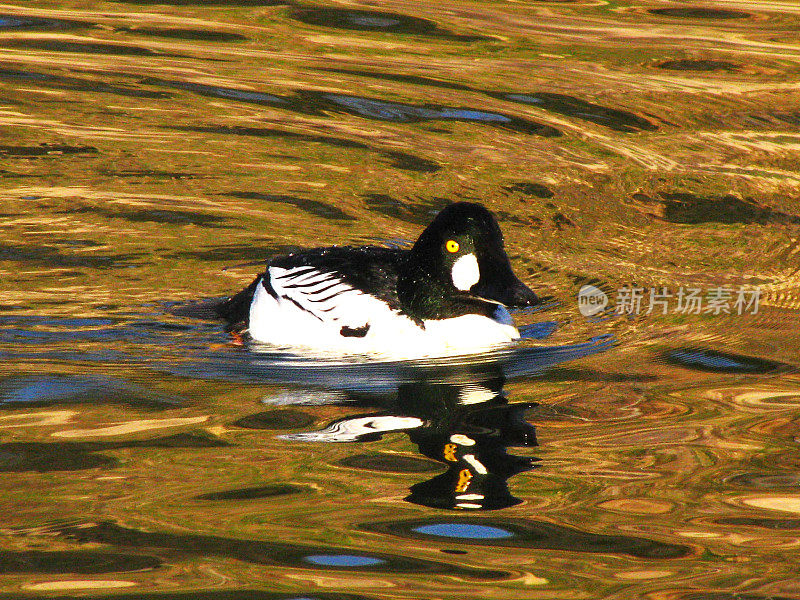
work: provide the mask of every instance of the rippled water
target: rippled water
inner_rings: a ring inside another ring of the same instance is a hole
[[[287,0],[12,0],[0,6],[0,323],[0,598],[301,599],[535,598],[701,600],[800,598],[800,427],[798,225],[800,221],[800,6],[790,1],[567,1],[325,4]],[[238,291],[260,270],[253,263],[292,249],[323,244],[408,244],[440,208],[455,200],[483,201],[499,218],[516,273],[545,300],[539,309],[514,315],[527,335],[519,349],[465,360],[380,363],[302,357],[235,346],[217,323],[176,316],[175,306]],[[724,310],[678,312],[677,299],[696,289],[706,301],[716,289],[730,290]],[[580,311],[579,290],[611,300],[603,311]],[[734,306],[737,290],[759,294],[757,310]],[[625,287],[642,289],[641,306],[623,304]]]

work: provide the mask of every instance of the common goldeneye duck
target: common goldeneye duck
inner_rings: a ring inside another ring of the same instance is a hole
[[[317,248],[272,258],[265,271],[246,288],[217,307],[217,314],[228,322],[228,330],[247,334],[253,341],[286,347],[403,358],[465,354],[492,349],[520,338],[506,307],[529,306],[538,303],[537,295],[515,276],[504,248],[503,235],[493,215],[481,204],[462,202],[449,205],[436,216],[410,250],[372,246]]]

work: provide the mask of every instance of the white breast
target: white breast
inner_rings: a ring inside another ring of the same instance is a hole
[[[343,282],[338,275],[302,267],[288,269],[269,267],[269,282],[276,295],[271,295],[260,281],[257,286],[250,309],[249,334],[256,341],[282,347],[342,354],[367,354],[396,359],[464,354],[477,352],[505,344],[520,337],[504,307],[493,319],[473,314],[448,319],[424,321],[424,328],[380,300]],[[358,331],[367,326],[364,337],[342,336],[343,326]]]

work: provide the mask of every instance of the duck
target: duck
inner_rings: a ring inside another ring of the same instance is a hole
[[[400,358],[447,356],[485,352],[508,345],[521,338],[508,309],[537,305],[539,297],[514,274],[504,247],[503,234],[493,214],[480,203],[456,202],[444,207],[424,230],[410,249],[375,246],[336,246],[308,249],[272,258],[262,273],[242,291],[223,300],[215,309],[216,315],[226,322],[226,329],[241,340],[300,351],[315,351]]]

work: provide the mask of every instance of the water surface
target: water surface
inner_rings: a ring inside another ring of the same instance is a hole
[[[743,0],[730,3],[567,1],[343,4],[263,0],[11,0],[0,8],[0,504],[0,598],[359,600],[587,598],[759,600],[800,597],[799,335],[798,224],[800,220],[800,8],[790,1]],[[175,305],[237,292],[272,255],[321,244],[408,245],[440,208],[455,200],[481,201],[499,217],[515,272],[544,299],[539,309],[515,314],[526,338],[517,350],[463,360],[373,363],[305,357],[235,346],[217,323],[175,315]],[[677,310],[678,295],[730,290],[711,310]],[[579,310],[580,289],[607,294],[610,304],[587,317]],[[735,310],[736,290],[760,292],[757,310]],[[624,289],[642,289],[641,304],[615,313]]]

